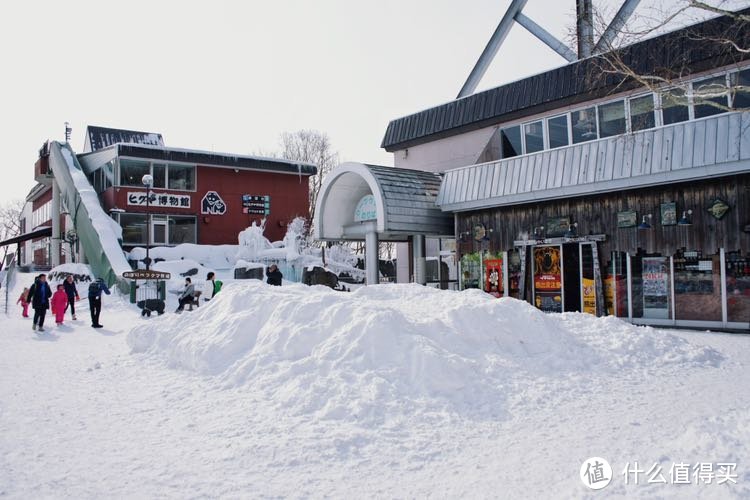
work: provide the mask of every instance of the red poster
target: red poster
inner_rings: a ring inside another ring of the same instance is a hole
[[[503,263],[502,259],[490,259],[485,261],[485,291],[496,297],[501,297],[503,294]]]
[[[535,247],[533,252],[534,262],[534,278],[535,304],[539,309],[549,312],[562,312],[562,299],[561,256],[560,247],[556,246],[548,247]]]

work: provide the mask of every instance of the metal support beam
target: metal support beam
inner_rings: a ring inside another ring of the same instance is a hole
[[[589,57],[593,54],[594,43],[593,26],[593,11],[592,0],[576,0],[577,14],[577,28],[578,50],[578,59]]]
[[[426,244],[424,235],[413,235],[413,248],[414,268],[415,282],[424,285],[426,284]]]
[[[53,178],[52,185],[52,192],[51,213],[52,227],[50,255],[50,263],[52,267],[59,266],[61,260],[60,256],[61,248],[61,232],[60,215],[62,211],[61,209],[60,196],[60,189],[57,180]]]
[[[378,236],[375,230],[369,230],[365,236],[365,262],[366,284],[371,285],[379,284],[379,253]]]
[[[561,41],[537,24],[531,19],[519,11],[513,19],[541,41],[569,62],[573,62],[578,59],[576,54]]]
[[[611,50],[611,45],[614,40],[633,13],[639,4],[641,0],[625,0],[623,4],[618,11],[593,49],[593,53],[597,54]]]
[[[495,56],[499,48],[505,39],[513,24],[516,16],[523,8],[528,0],[513,0],[500,22],[459,93],[457,99],[470,95],[474,92]]]

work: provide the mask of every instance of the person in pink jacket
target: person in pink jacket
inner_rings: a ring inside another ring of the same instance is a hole
[[[61,325],[64,319],[64,315],[68,304],[68,297],[66,293],[62,284],[58,284],[56,292],[53,295],[51,301],[51,311],[55,314],[56,324]]]
[[[22,307],[22,316],[25,318],[29,317],[28,311],[29,303],[27,299],[29,292],[29,288],[25,287],[21,295],[17,301],[17,304],[20,303]]]

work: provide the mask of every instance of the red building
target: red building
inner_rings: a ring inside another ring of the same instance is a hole
[[[87,130],[85,151],[77,157],[98,195],[103,206],[123,227],[123,247],[127,249],[143,245],[168,246],[186,243],[214,245],[221,244],[237,244],[237,234],[255,221],[266,218],[266,236],[273,241],[284,237],[287,223],[298,216],[307,217],[309,208],[309,177],[317,173],[314,165],[284,160],[165,147],[160,134],[121,130],[89,126]],[[150,175],[153,180],[150,198],[143,183],[144,175]]]

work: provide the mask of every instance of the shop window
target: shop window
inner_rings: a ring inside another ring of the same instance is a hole
[[[625,104],[623,100],[610,103],[598,106],[599,126],[599,137],[602,138],[624,134],[626,131],[626,125]]]
[[[543,121],[537,121],[529,123],[523,125],[526,150],[525,150],[526,153],[532,153],[544,150]]]
[[[168,188],[176,190],[195,190],[195,166],[186,166],[170,164],[168,168]]]
[[[502,146],[502,157],[507,158],[514,157],[522,154],[522,143],[520,126],[515,126],[500,130]]]
[[[591,107],[573,112],[571,115],[571,123],[573,143],[579,143],[597,139],[597,129],[595,108]]]
[[[712,78],[693,83],[694,117],[697,119],[722,113],[727,111],[728,107],[728,92],[725,75]]]
[[[750,68],[732,74],[731,77],[733,81],[732,84],[734,88],[732,99],[733,102],[732,107],[735,109],[750,109]]]
[[[631,258],[633,314],[633,318],[656,319],[666,320],[671,319],[670,261],[668,257],[637,255]]]
[[[166,174],[167,166],[164,164],[155,163],[152,167],[153,183],[153,188],[166,188]]]
[[[602,271],[605,299],[606,314],[618,317],[628,317],[627,273],[627,266],[626,262],[627,256],[625,252],[612,252],[610,261]]]
[[[738,250],[737,252],[727,252],[725,256],[726,274],[727,312],[727,318],[729,322],[741,322],[745,323],[750,322],[750,260],[746,255],[744,258]]]
[[[461,258],[460,262],[461,266],[462,282],[463,289],[474,288],[481,288],[482,275],[481,262],[481,254],[478,252],[464,254]]]
[[[679,251],[673,258],[674,274],[675,320],[684,320],[722,321],[720,259],[718,255],[704,257],[700,251]]]
[[[120,186],[143,186],[142,180],[143,176],[150,173],[150,165],[148,162],[135,160],[124,159],[120,159]]]
[[[661,94],[662,119],[664,125],[666,125],[683,122],[689,120],[689,111],[688,100],[683,89],[671,89]]]
[[[103,179],[103,186],[104,190],[113,187],[115,183],[114,180],[115,171],[114,160],[111,160],[103,165],[102,170],[101,168]]]
[[[182,217],[176,216],[171,216],[169,222],[169,244],[176,245],[186,243],[196,243],[196,218],[191,216]]]
[[[519,250],[515,249],[508,252],[508,295],[513,298],[522,299],[520,296],[521,274],[521,262]]]
[[[548,129],[549,147],[552,149],[569,145],[568,114],[552,118],[547,120]]]
[[[123,244],[128,245],[145,245],[147,242],[147,216],[140,214],[120,214],[120,225],[122,226]]]
[[[655,121],[653,95],[649,94],[649,95],[630,99],[629,103],[630,107],[630,114],[631,128],[632,132],[649,129],[655,127]]]

